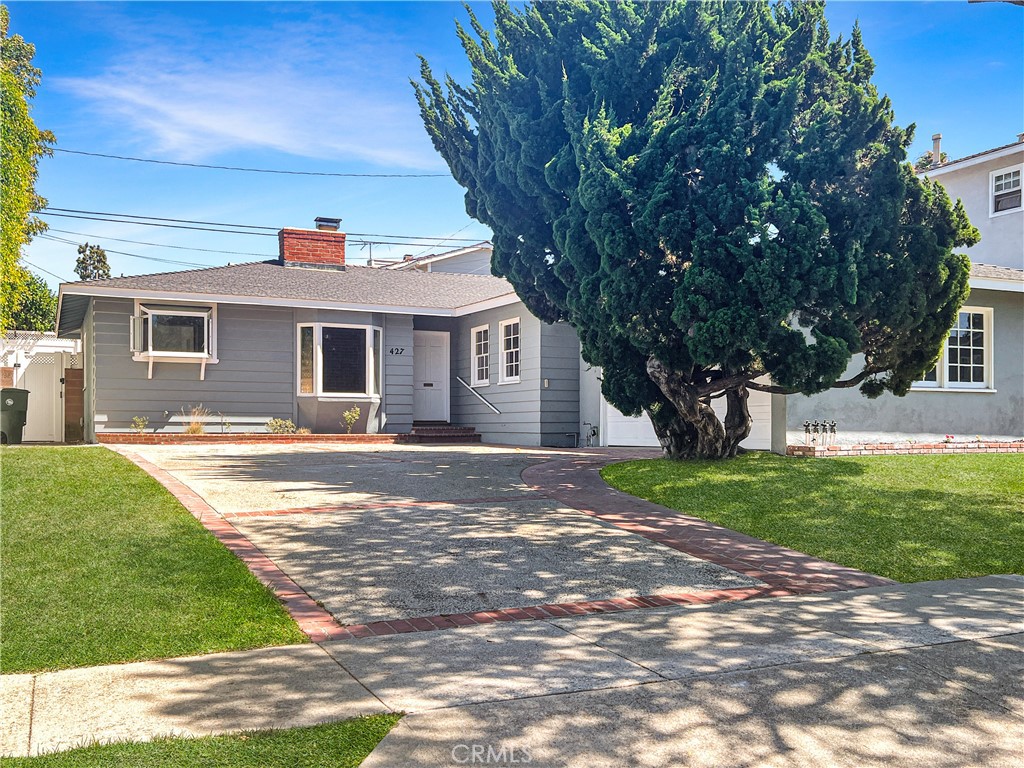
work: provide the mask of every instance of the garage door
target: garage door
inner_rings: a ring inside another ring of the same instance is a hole
[[[600,443],[605,446],[650,447],[658,447],[659,443],[649,419],[645,416],[637,417],[629,417],[624,415],[602,398],[602,406],[603,438]],[[753,422],[750,434],[741,446],[753,450],[771,450],[771,394],[751,390],[747,405]],[[713,401],[713,405],[720,418],[725,418],[725,400],[720,398]]]

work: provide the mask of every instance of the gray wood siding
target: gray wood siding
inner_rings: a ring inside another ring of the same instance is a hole
[[[541,322],[527,311],[524,305],[518,304],[485,311],[459,318],[456,330],[452,335],[452,424],[476,427],[485,442],[535,446],[542,445],[540,392],[541,380]],[[475,389],[501,411],[500,415],[494,413],[455,380],[456,375],[471,383],[471,329],[486,324],[490,330],[490,384]],[[498,384],[500,362],[499,321],[519,317],[521,325],[520,381],[516,383]]]
[[[571,447],[576,444],[576,435],[580,429],[580,348],[578,338],[573,328],[567,323],[540,324],[541,368],[540,396],[541,414],[541,445]]]
[[[412,316],[396,315],[387,315],[384,319],[384,345],[385,385],[383,409],[387,417],[382,431],[389,433],[406,433],[411,430],[413,418],[413,321]],[[402,354],[391,354],[390,350],[402,350]]]
[[[134,306],[132,300],[96,298],[93,302],[93,341],[95,431],[127,431],[134,416],[148,417],[150,430],[177,432],[183,430],[182,408],[201,405],[211,412],[206,428],[209,433],[221,432],[220,413],[234,432],[261,431],[268,418],[296,418],[295,382],[295,321],[292,309],[219,304],[217,318],[217,364],[207,364],[205,381],[199,381],[199,364],[155,362],[152,380],[147,378],[148,363],[133,360],[129,347],[129,325]]]

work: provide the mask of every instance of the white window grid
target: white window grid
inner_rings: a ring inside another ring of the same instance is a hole
[[[990,217],[1000,216],[1022,211],[1022,170],[1024,166],[1011,167],[999,169],[990,173]],[[1004,207],[1008,203],[1010,207]],[[1000,206],[1004,206],[1000,211]]]
[[[501,364],[499,372],[499,383],[515,383],[520,381],[521,347],[521,329],[520,318],[516,317],[499,323],[499,334],[501,346]]]
[[[479,326],[471,329],[471,350],[472,370],[471,374],[472,386],[488,386],[490,370],[489,365],[490,350],[489,345],[489,326]]]
[[[926,375],[925,379],[914,384],[914,389],[949,391],[991,390],[994,386],[993,353],[993,309],[981,307],[962,307],[955,326],[951,329],[936,367]]]

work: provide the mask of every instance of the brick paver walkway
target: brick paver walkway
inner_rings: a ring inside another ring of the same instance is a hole
[[[637,610],[675,605],[683,606],[854,589],[891,584],[891,580],[811,557],[613,490],[600,478],[600,469],[609,462],[635,457],[650,457],[650,452],[607,451],[540,463],[523,470],[522,478],[533,490],[513,499],[460,500],[444,502],[407,502],[407,506],[548,498],[615,526],[677,550],[760,580],[765,586],[514,607],[488,611],[416,617],[342,626],[229,521],[237,518],[338,511],[338,506],[297,508],[221,515],[184,483],[129,448],[114,448],[160,482],[213,534],[248,565],[251,571],[278,596],[304,633],[314,642],[439,630],[499,622],[539,620],[586,614]],[[367,503],[343,508],[395,507],[404,505]]]

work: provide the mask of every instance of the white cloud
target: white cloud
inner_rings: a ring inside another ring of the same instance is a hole
[[[49,84],[84,101],[88,109],[113,130],[113,135],[154,156],[190,161],[205,160],[235,149],[269,149],[312,158],[363,161],[382,166],[421,169],[443,167],[424,133],[406,76],[417,66],[406,49],[362,29],[343,26],[336,17],[333,23],[271,19],[265,28],[207,30],[190,38],[165,25],[156,32],[144,32],[135,23],[115,59],[94,76],[54,78]]]

